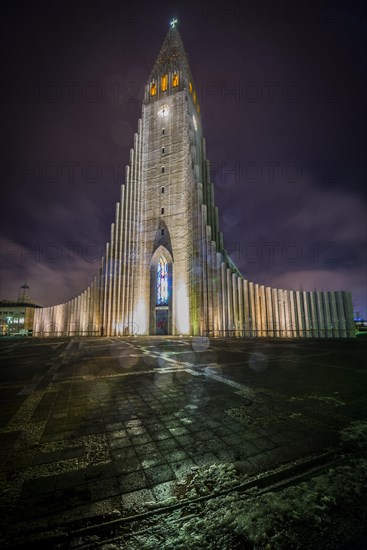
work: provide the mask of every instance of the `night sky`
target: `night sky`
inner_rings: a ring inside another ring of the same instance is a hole
[[[281,3],[277,2],[186,2],[133,2],[69,3],[50,6],[34,3],[2,9],[1,32],[3,64],[1,78],[2,143],[1,152],[1,299],[15,299],[24,280],[30,285],[32,299],[41,306],[61,303],[81,293],[90,283],[99,265],[115,214],[115,208],[141,110],[144,87],[173,17],[177,17],[198,93],[208,157],[212,165],[221,226],[228,251],[246,279],[270,286],[298,290],[352,290],[355,310],[366,316],[366,163],[366,11],[364,2]]]

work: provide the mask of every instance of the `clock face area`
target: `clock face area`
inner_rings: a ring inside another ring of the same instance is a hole
[[[169,115],[169,111],[170,109],[168,105],[163,105],[158,111],[158,116],[164,118],[168,116]]]

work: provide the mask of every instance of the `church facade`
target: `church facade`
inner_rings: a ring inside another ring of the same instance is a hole
[[[36,310],[33,334],[40,336],[78,336],[175,335],[301,337],[354,337],[353,309],[350,293],[345,291],[294,291],[271,288],[245,280],[225,250],[214,199],[214,190],[202,131],[200,110],[197,93],[179,32],[173,23],[168,32],[146,86],[142,111],[121,190],[121,197],[116,206],[116,215],[101,266],[92,283],[83,293],[65,303]]]

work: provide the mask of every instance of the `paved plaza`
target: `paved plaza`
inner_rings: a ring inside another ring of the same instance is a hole
[[[253,474],[338,446],[338,432],[353,421],[367,419],[367,395],[366,342],[360,340],[332,341],[284,341],[158,337],[89,338],[33,340],[9,339],[0,342],[0,417],[1,501],[3,539],[9,546],[14,535],[43,525],[52,528],[88,518],[99,517],[111,518],[129,516],[143,512],[145,504],[163,501],[170,497],[177,482],[194,469],[215,464],[234,464],[244,474]]]

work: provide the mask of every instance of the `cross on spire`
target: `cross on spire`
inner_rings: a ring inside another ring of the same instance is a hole
[[[170,23],[171,28],[174,28],[178,21],[175,17]]]

